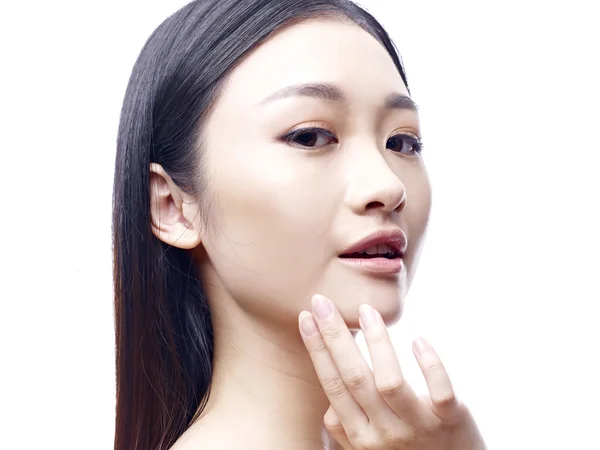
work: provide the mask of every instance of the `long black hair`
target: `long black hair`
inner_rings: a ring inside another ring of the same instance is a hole
[[[356,4],[346,0],[197,0],[188,4],[166,19],[149,37],[134,65],[124,98],[118,134],[113,197],[113,245],[116,352],[116,413],[115,450],[161,450],[170,448],[203,409],[210,393],[213,357],[213,337],[210,311],[190,252],[166,244],[156,238],[151,230],[149,167],[151,162],[160,164],[178,186],[189,194],[201,199],[208,188],[202,162],[203,150],[202,129],[204,121],[228,74],[252,50],[277,30],[306,19],[324,17],[354,22],[372,35],[385,47],[408,89],[405,72],[397,50],[386,32],[373,16]]]

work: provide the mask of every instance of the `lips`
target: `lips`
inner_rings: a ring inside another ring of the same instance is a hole
[[[407,247],[407,240],[404,232],[400,229],[394,229],[392,230],[381,230],[371,234],[344,249],[339,256],[341,258],[384,258],[391,259],[403,257]]]

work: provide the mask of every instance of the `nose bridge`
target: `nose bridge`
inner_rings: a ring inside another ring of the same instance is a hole
[[[347,158],[349,177],[347,195],[349,206],[356,211],[363,211],[374,204],[388,211],[393,211],[403,204],[405,200],[405,187],[398,175],[390,165],[384,153],[374,145],[363,141],[348,149]]]

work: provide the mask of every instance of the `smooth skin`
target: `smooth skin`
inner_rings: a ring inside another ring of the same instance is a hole
[[[429,450],[429,437],[444,441],[451,429],[436,423],[410,395],[393,404],[401,414],[395,418],[360,359],[352,339],[360,331],[359,306],[366,303],[379,311],[387,327],[398,321],[418,264],[430,214],[431,191],[424,160],[413,143],[421,138],[418,110],[411,107],[409,94],[389,54],[373,36],[349,20],[312,19],[279,30],[245,57],[230,74],[204,125],[203,183],[208,187],[198,199],[181,190],[159,164],[150,164],[152,224],[154,234],[166,244],[188,250],[193,257],[208,300],[213,326],[215,347],[210,398],[199,419],[191,424],[172,449],[267,450],[331,450],[345,448],[400,448]],[[346,247],[379,230],[402,229],[408,240],[401,273],[377,277],[344,263],[339,257]],[[336,328],[325,327],[326,344],[306,345],[297,325],[300,312],[311,309],[311,299],[316,292],[336,301]],[[364,370],[365,389],[348,389],[354,395],[331,399],[331,384],[322,385],[343,361],[353,362],[350,368]],[[392,377],[379,382],[394,388],[400,374],[391,345],[380,353]],[[407,440],[413,416],[423,420],[413,441]],[[293,94],[289,86],[321,86]],[[480,449],[480,441],[467,442],[461,450]],[[323,362],[325,347],[339,365]],[[404,100],[397,109],[384,106],[400,96]],[[342,437],[335,417],[339,417],[347,438]],[[389,447],[389,437],[401,438]],[[318,345],[322,350],[313,362]],[[369,413],[358,410],[367,404]],[[467,430],[465,422],[456,430]],[[385,349],[383,340],[376,347]]]
[[[403,377],[399,363],[384,322],[378,311],[366,304],[360,306],[360,324],[365,336],[373,368],[369,368],[339,311],[332,301],[321,295],[315,295],[312,299],[313,312],[303,311],[299,316],[300,330],[324,390],[331,403],[324,418],[326,428],[344,450],[374,449],[423,450],[485,450],[486,446],[473,418],[466,407],[456,397],[449,377],[438,355],[428,342],[421,338],[414,341],[413,351],[425,378],[430,395],[420,400]]]

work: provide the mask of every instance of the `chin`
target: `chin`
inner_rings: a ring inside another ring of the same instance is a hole
[[[347,283],[341,289],[340,287],[329,289],[321,293],[334,301],[340,311],[348,327],[352,329],[360,330],[359,319],[359,306],[364,303],[368,304],[377,310],[381,315],[387,327],[395,324],[402,317],[405,290],[402,285],[388,279],[368,279],[352,283]]]

